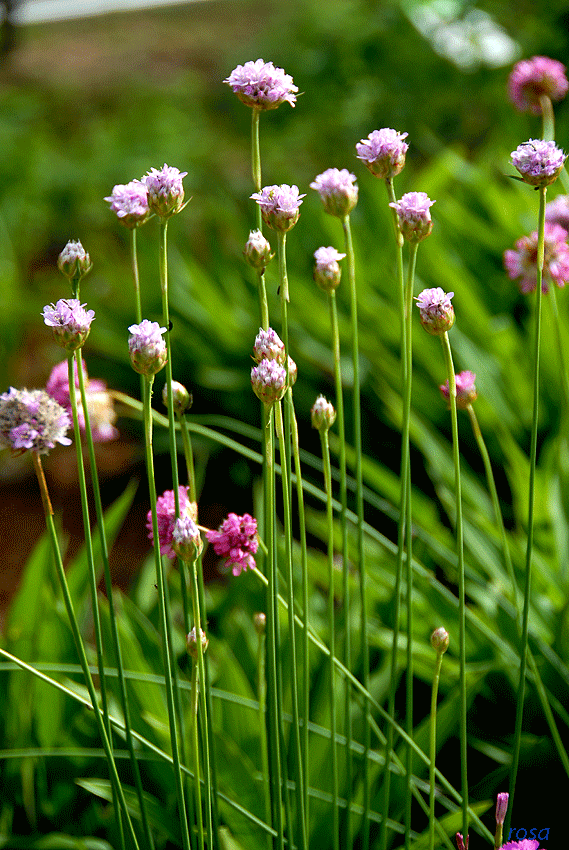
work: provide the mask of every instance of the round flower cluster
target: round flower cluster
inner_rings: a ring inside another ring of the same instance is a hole
[[[433,225],[430,213],[430,207],[436,202],[429,199],[425,192],[410,192],[403,195],[401,200],[388,204],[397,212],[399,227],[404,238],[408,241],[415,244],[423,240],[431,233]]]
[[[255,561],[254,557],[259,545],[257,534],[257,521],[248,514],[240,516],[230,512],[217,531],[211,530],[206,532],[206,537],[213,547],[216,554],[227,559],[226,567],[231,568],[234,576],[239,576],[242,570],[255,567]]]
[[[408,134],[398,132],[390,128],[384,128],[372,132],[367,139],[363,140],[356,144],[357,156],[375,176],[384,179],[390,179],[401,172],[405,164],[406,153],[409,145],[404,141]]]
[[[314,253],[315,263],[314,274],[314,278],[318,286],[324,291],[329,293],[332,292],[339,286],[341,278],[341,270],[339,265],[339,261],[345,258],[347,254],[338,252],[335,248],[331,247],[320,247]]]
[[[547,293],[549,281],[561,288],[569,281],[569,246],[566,241],[569,232],[559,225],[546,222],[544,229],[544,263],[542,285],[542,291]],[[515,248],[506,250],[503,257],[505,269],[510,279],[517,280],[521,293],[528,293],[535,290],[537,282],[537,260],[538,234],[535,230],[528,236],[521,237],[515,244]]]
[[[88,413],[92,436],[94,442],[105,442],[115,439],[119,433],[114,424],[117,418],[111,397],[104,381],[96,379],[88,379],[86,364],[82,361],[83,372],[85,380],[85,390]],[[46,384],[46,392],[53,398],[72,416],[68,376],[68,365],[66,360],[56,365],[52,370]],[[78,412],[78,419],[80,430],[85,433],[85,417],[84,412],[79,394],[77,394]],[[79,381],[77,365],[74,360],[75,386],[79,388]]]
[[[267,265],[274,256],[269,242],[259,229],[250,232],[248,240],[245,245],[243,253],[246,261],[249,265],[263,273]]]
[[[85,250],[79,240],[69,240],[60,254],[58,258],[58,267],[61,272],[71,280],[76,279],[80,279],[88,273],[92,266],[89,254]]]
[[[158,534],[160,546],[160,553],[171,559],[175,558],[176,553],[173,547],[174,539],[174,529],[176,522],[174,490],[168,490],[157,498],[157,516]],[[179,486],[178,490],[180,510],[180,517],[187,516],[195,522],[197,518],[197,505],[189,500],[188,486]],[[148,538],[154,543],[152,523],[152,514],[150,510],[147,515],[146,527],[149,533]]]
[[[524,181],[530,185],[537,187],[546,187],[556,180],[563,167],[566,157],[562,150],[557,148],[554,141],[538,139],[531,139],[518,146],[516,150],[511,153],[512,162]]]
[[[145,319],[138,325],[129,326],[130,335],[128,344],[132,368],[139,373],[149,377],[155,374],[163,368],[167,359],[167,345],[162,335],[166,332],[166,327],[160,327],[158,323]]]
[[[238,65],[223,82],[229,84],[237,97],[246,105],[261,110],[269,110],[277,108],[283,102],[289,102],[291,106],[295,105],[298,87],[293,84],[293,78],[284,72],[283,68],[275,68],[272,62],[266,63],[261,59],[247,62],[243,65]]]
[[[59,345],[68,351],[73,351],[83,346],[90,332],[90,326],[95,316],[94,310],[85,310],[85,304],[82,305],[78,299],[59,299],[56,304],[46,305],[43,309],[43,317],[46,325],[53,328],[54,338]]]
[[[312,427],[319,431],[328,431],[336,419],[336,412],[334,407],[331,402],[328,402],[324,396],[320,394],[311,409],[311,419]]]
[[[111,195],[104,198],[110,205],[111,211],[115,212],[120,222],[128,228],[132,229],[144,223],[151,214],[148,205],[148,194],[146,185],[141,180],[134,180],[126,184],[118,184],[114,186]]]
[[[260,207],[263,221],[272,229],[287,233],[296,223],[300,215],[299,208],[306,194],[299,194],[299,188],[295,185],[282,184],[263,187],[260,192],[252,194],[250,197],[256,201]]]
[[[457,408],[462,409],[467,409],[470,404],[477,399],[477,394],[475,384],[476,375],[472,372],[468,371],[463,371],[455,375],[456,397]],[[444,385],[440,385],[439,389],[448,403],[450,400],[449,383],[447,379]]]
[[[10,448],[14,454],[22,454],[27,449],[44,455],[58,443],[70,446],[71,440],[64,435],[71,426],[71,420],[68,412],[44,390],[17,390],[11,386],[8,392],[0,395],[0,448]]]
[[[508,80],[508,89],[511,100],[518,109],[538,115],[542,112],[540,97],[546,96],[553,101],[558,101],[564,98],[569,88],[565,66],[560,62],[544,56],[535,56],[527,60],[522,60],[515,65]]]
[[[451,300],[454,295],[454,292],[446,293],[439,287],[423,290],[416,299],[417,305],[420,311],[420,317],[421,323],[426,331],[433,335],[442,335],[452,327],[455,318],[454,311]]]
[[[343,218],[351,212],[358,200],[358,188],[355,175],[345,169],[330,168],[316,177],[314,181],[310,183],[310,187],[318,192],[326,212],[337,217]]]
[[[164,164],[162,169],[153,168],[142,178],[142,182],[146,188],[148,205],[150,211],[163,218],[168,218],[182,210],[184,198],[184,188],[181,180],[186,176],[188,172],[181,172],[175,167]]]

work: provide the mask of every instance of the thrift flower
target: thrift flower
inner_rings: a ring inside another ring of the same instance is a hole
[[[261,272],[263,272],[269,261],[273,259],[274,255],[271,249],[271,245],[259,229],[250,232],[249,237],[243,252],[245,260],[249,265]]]
[[[441,335],[450,329],[454,323],[455,316],[453,307],[450,300],[454,296],[454,292],[446,293],[439,287],[423,290],[416,299],[420,312],[420,317],[421,323],[426,331],[433,335]]]
[[[438,627],[431,635],[430,641],[432,646],[437,652],[442,653],[447,651],[449,644],[449,633],[442,627]]]
[[[400,200],[389,204],[397,213],[400,231],[405,239],[410,242],[416,244],[424,239],[431,233],[433,225],[430,213],[430,207],[436,202],[429,199],[425,192],[410,192],[403,195]]]
[[[89,255],[83,247],[80,241],[69,240],[59,255],[57,264],[60,271],[71,280],[74,279],[80,279],[86,275],[90,270],[92,265]]]
[[[129,350],[131,363],[135,371],[148,377],[154,375],[164,367],[167,359],[167,350],[166,343],[162,335],[166,332],[166,327],[160,327],[158,323],[145,319],[138,325],[133,325],[128,328],[131,334],[129,341]]]
[[[157,498],[157,519],[160,553],[174,560],[176,554],[173,545],[174,540],[173,535],[176,521],[174,491],[170,489]],[[197,517],[197,504],[189,501],[187,486],[180,486],[178,490],[181,517],[186,516],[195,521]],[[154,543],[152,524],[152,514],[150,510],[147,515],[146,527],[149,533],[148,538]]]
[[[390,128],[384,128],[372,132],[367,139],[363,140],[356,144],[357,156],[363,162],[373,175],[383,179],[394,177],[401,172],[405,164],[406,153],[409,145],[404,141],[408,134],[402,134]]]
[[[499,850],[539,850],[539,840],[524,839],[519,841],[512,841],[505,844]]]
[[[146,185],[142,181],[134,180],[125,185],[120,184],[114,185],[111,195],[104,198],[110,204],[110,208],[117,216],[120,222],[128,228],[132,229],[144,223],[151,214],[148,205],[148,194]]]
[[[335,290],[339,286],[341,278],[341,270],[339,265],[339,261],[346,257],[346,253],[341,253],[332,247],[320,247],[314,253],[315,262],[314,275],[314,279],[319,287],[324,291],[329,293]]]
[[[162,218],[167,218],[181,211],[184,205],[184,190],[182,182],[183,177],[187,176],[187,172],[181,172],[176,168],[165,164],[161,170],[153,168],[142,178],[142,182],[146,188],[147,192],[148,206],[150,211]]]
[[[569,232],[569,195],[560,195],[552,201],[546,204],[545,215],[546,222],[559,225]]]
[[[309,187],[318,192],[327,213],[342,218],[349,214],[356,204],[358,199],[358,188],[355,175],[344,169],[330,168],[316,177]]]
[[[183,415],[193,404],[193,395],[188,391],[184,385],[176,381],[172,381],[173,405],[175,414],[179,416]],[[163,406],[168,407],[168,384],[166,383],[163,388],[162,393]]]
[[[564,98],[569,88],[565,67],[561,62],[542,56],[535,56],[528,60],[522,60],[515,65],[508,80],[508,89],[510,98],[514,104],[520,111],[528,112],[538,115],[542,112],[540,97],[546,96],[553,101],[558,101]]]
[[[86,311],[78,299],[59,299],[57,303],[45,306],[42,314],[46,325],[52,327],[55,340],[59,345],[68,351],[73,351],[82,347],[90,332],[90,326],[95,316],[93,309]]]
[[[284,344],[276,332],[271,327],[266,330],[260,328],[254,344],[253,356],[257,365],[263,360],[273,360],[283,365],[285,361],[285,348]]]
[[[201,553],[203,549],[203,543],[198,526],[192,517],[187,514],[183,514],[175,520],[172,532],[172,548],[185,562],[193,562]]]
[[[277,361],[266,359],[261,360],[259,364],[251,369],[251,382],[253,390],[259,399],[266,404],[272,404],[280,399],[284,396],[286,389],[286,381],[287,377],[286,368]]]
[[[260,192],[252,194],[250,197],[258,203],[261,209],[261,214],[264,221],[271,229],[287,232],[296,224],[300,215],[299,208],[306,194],[300,194],[297,185],[282,184],[263,187]]]
[[[312,427],[320,431],[328,431],[336,419],[336,412],[332,404],[326,400],[324,396],[320,395],[316,400],[311,410],[311,419]]]
[[[43,390],[16,389],[12,387],[0,396],[0,448],[10,448],[15,456],[27,450],[31,450],[44,455],[58,443],[70,446],[71,440],[64,435],[71,426],[71,420],[67,411]]]
[[[568,234],[566,230],[559,225],[546,222],[544,229],[544,263],[542,285],[542,291],[547,293],[549,281],[561,288],[569,281],[569,246],[566,241]],[[535,230],[529,236],[525,236],[516,241],[515,248],[506,250],[503,257],[505,269],[510,279],[517,280],[521,293],[528,293],[535,290],[537,282],[537,256],[538,234]]]
[[[473,372],[467,371],[463,371],[455,375],[456,397],[457,408],[462,409],[467,409],[470,404],[476,400],[477,396],[475,385],[476,376]],[[450,398],[448,379],[443,386],[441,384],[439,388],[443,396],[448,402]]]
[[[469,836],[467,835],[465,841],[461,833],[457,833],[455,837],[456,838],[457,846],[458,850],[468,850],[469,840]]]
[[[197,660],[199,656],[198,653],[198,648],[196,631],[196,627],[194,626],[186,638],[186,646],[187,652],[193,660]],[[200,636],[202,648],[202,653],[206,651],[209,643],[209,640],[204,632],[200,627]]]
[[[258,548],[257,521],[248,514],[240,516],[230,512],[217,531],[213,530],[206,532],[206,537],[213,546],[216,554],[227,559],[226,568],[232,567],[233,576],[239,576],[242,570],[255,567],[255,561],[254,556]]]
[[[114,439],[120,434],[114,425],[117,418],[112,399],[103,380],[95,379],[89,379],[84,361],[82,361],[83,372],[85,380],[85,392],[93,442],[106,442]],[[68,365],[66,359],[53,368],[46,384],[46,392],[60,404],[68,413],[72,421],[72,413],[68,377]],[[85,433],[85,417],[79,393],[77,393],[78,413],[78,421],[81,432]],[[79,382],[77,365],[74,360],[75,387],[79,389]]]
[[[294,108],[298,87],[293,84],[293,78],[284,72],[283,68],[275,68],[272,62],[266,63],[261,59],[257,60],[247,62],[243,65],[238,65],[223,82],[229,84],[237,97],[246,105],[261,110],[268,110],[275,109],[286,101]]]
[[[496,823],[503,826],[507,811],[509,798],[509,794],[505,792],[497,795],[496,811],[495,815]]]
[[[542,187],[552,184],[557,178],[563,167],[567,155],[557,148],[554,141],[531,139],[518,146],[516,150],[511,153],[512,163],[520,174],[524,182],[536,187]]]

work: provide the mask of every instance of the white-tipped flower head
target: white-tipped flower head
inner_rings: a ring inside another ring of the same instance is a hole
[[[429,208],[436,202],[429,199],[425,192],[411,192],[403,195],[400,200],[389,204],[397,213],[400,231],[406,240],[415,244],[423,240],[431,233],[433,226]]]
[[[272,229],[287,233],[296,223],[300,215],[299,209],[305,194],[299,194],[298,186],[283,184],[264,187],[260,192],[252,194],[250,197],[256,201],[260,207],[263,221]]]
[[[383,179],[394,177],[401,172],[405,164],[406,153],[409,145],[404,141],[408,135],[389,128],[384,128],[370,133],[367,139],[363,140],[356,144],[357,156],[366,166],[373,175]]]
[[[258,364],[263,360],[274,360],[284,366],[286,353],[284,344],[278,335],[270,326],[267,330],[260,328],[258,334],[255,339],[253,354],[254,360]]]
[[[46,305],[42,312],[45,324],[53,329],[53,334],[56,342],[67,351],[73,351],[82,347],[90,332],[90,326],[95,316],[94,310],[84,310],[85,305],[81,305],[78,299],[60,299],[56,304]]]
[[[326,212],[337,217],[343,218],[350,213],[357,203],[358,197],[358,188],[355,175],[344,169],[330,168],[316,177],[309,187],[318,192]]]
[[[506,791],[497,795],[496,811],[495,815],[496,823],[500,825],[504,825],[505,817],[507,812],[509,799],[509,795]]]
[[[274,256],[274,252],[272,252],[270,244],[259,229],[251,231],[243,252],[245,260],[248,264],[257,270],[263,272],[267,265]]]
[[[449,644],[449,634],[442,626],[433,632],[430,639],[432,647],[439,653],[443,653],[447,651]]]
[[[475,373],[468,371],[463,371],[455,375],[456,397],[457,408],[462,409],[466,409],[477,399],[477,393],[475,385],[475,381],[476,377]],[[444,385],[439,386],[441,393],[446,400],[450,402],[449,382],[447,380]]]
[[[203,542],[197,525],[193,518],[187,514],[183,514],[175,520],[172,535],[172,548],[176,554],[186,562],[193,562],[201,553],[203,549]]]
[[[270,110],[276,108],[286,101],[294,108],[298,87],[293,84],[293,78],[284,72],[283,68],[276,68],[272,62],[266,63],[261,59],[247,62],[243,65],[238,65],[224,81],[230,86],[239,99],[247,106],[261,110]]]
[[[195,625],[186,638],[186,645],[187,653],[191,656],[193,660],[197,661],[199,654]],[[203,653],[207,650],[209,641],[206,635],[202,629],[200,629],[201,644]]]
[[[60,271],[71,280],[79,280],[87,274],[91,270],[92,264],[89,255],[83,247],[80,241],[69,240],[59,255],[57,264]]]
[[[286,368],[276,360],[262,359],[258,365],[253,367],[251,371],[251,382],[253,390],[259,399],[266,404],[272,404],[282,398],[286,390]]]
[[[253,615],[253,623],[256,631],[258,635],[263,635],[266,630],[266,614],[263,612],[258,612]]]
[[[193,395],[188,391],[184,385],[176,381],[172,381],[172,389],[174,413],[179,416],[183,415],[193,404]],[[166,383],[163,388],[162,393],[163,406],[168,407],[168,384]]]
[[[118,184],[114,186],[111,195],[104,198],[110,205],[110,209],[114,212],[121,223],[128,228],[132,229],[146,222],[151,214],[148,204],[147,186],[141,180],[134,180],[126,184]]]
[[[181,172],[176,168],[164,164],[162,169],[153,168],[141,179],[147,190],[148,207],[150,211],[162,218],[168,218],[181,211],[184,205],[184,190],[182,179],[187,176],[187,172]]]
[[[129,326],[129,352],[132,365],[135,371],[148,377],[154,375],[163,368],[167,360],[167,346],[162,334],[166,333],[166,328],[162,327],[157,323],[145,319],[138,325]]]
[[[531,139],[518,146],[516,150],[511,153],[512,162],[524,181],[530,185],[537,187],[544,187],[553,183],[562,171],[566,156],[561,149],[557,148],[554,141],[538,139]]]
[[[313,277],[318,286],[325,292],[329,293],[335,290],[339,286],[341,278],[341,270],[339,265],[339,261],[346,257],[346,254],[338,252],[334,247],[320,247],[314,252],[315,264]]]
[[[44,390],[17,390],[11,386],[8,392],[0,395],[0,448],[10,448],[15,456],[29,450],[44,455],[58,443],[70,446],[71,440],[64,435],[71,426],[71,419],[67,411]]]
[[[328,402],[324,396],[320,395],[316,400],[311,410],[311,417],[312,427],[320,431],[328,431],[336,419],[336,412],[331,402]]]
[[[423,290],[416,299],[417,305],[420,311],[420,320],[422,325],[427,332],[433,335],[442,335],[451,328],[454,323],[455,317],[454,311],[451,300],[454,295],[454,292],[446,293],[439,287]]]

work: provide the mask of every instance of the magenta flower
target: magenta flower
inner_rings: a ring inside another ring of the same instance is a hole
[[[450,329],[454,323],[454,310],[450,299],[454,296],[454,292],[446,293],[440,287],[423,290],[416,299],[417,305],[420,311],[420,317],[421,323],[427,332],[434,335],[441,335]]]
[[[162,336],[166,331],[166,327],[160,327],[158,323],[145,319],[138,325],[133,325],[128,328],[131,335],[129,339],[129,350],[132,367],[139,373],[149,377],[155,374],[163,368],[167,359],[167,350],[166,343]]]
[[[296,224],[300,215],[299,208],[306,194],[300,194],[297,185],[282,184],[264,187],[259,193],[254,193],[250,197],[256,201],[260,207],[263,220],[271,229],[287,232]]]
[[[542,112],[540,97],[546,96],[553,101],[558,101],[564,98],[569,88],[565,67],[561,62],[542,56],[535,56],[528,60],[522,60],[515,65],[508,80],[508,88],[510,99],[519,110],[529,112],[538,115]]]
[[[511,153],[512,162],[526,183],[533,186],[542,187],[549,185],[556,180],[563,167],[566,157],[562,150],[558,149],[553,141],[538,139],[531,139],[518,146],[516,150]]]
[[[559,225],[569,232],[569,195],[560,195],[552,201],[546,204],[545,215],[546,222]]]
[[[254,344],[253,356],[257,364],[266,359],[276,361],[282,365],[285,363],[285,348],[284,344],[278,335],[270,326],[267,330],[260,328]]]
[[[53,328],[54,337],[57,343],[68,351],[74,351],[83,346],[90,332],[90,326],[95,316],[94,310],[84,310],[85,304],[81,305],[79,299],[59,299],[56,304],[46,305],[43,309],[42,314],[46,325]]]
[[[146,185],[142,181],[134,180],[126,184],[118,184],[113,187],[111,196],[105,197],[105,201],[109,202],[111,211],[115,212],[120,222],[128,228],[132,229],[144,223],[151,215],[148,205],[148,194]]]
[[[89,255],[83,247],[80,241],[69,240],[59,255],[57,264],[60,271],[71,280],[74,279],[79,280],[89,272],[92,266]]]
[[[160,547],[160,553],[172,559],[177,555],[172,546],[174,539],[173,535],[176,521],[174,491],[170,489],[157,498],[157,522]],[[189,500],[187,485],[178,487],[180,510],[180,516],[187,516],[195,522],[197,515],[197,505]],[[152,512],[148,511],[146,526],[148,533],[148,537],[154,543],[152,523]]]
[[[324,291],[329,293],[335,290],[339,286],[341,278],[341,270],[338,262],[345,258],[346,254],[338,252],[335,248],[331,247],[320,247],[314,253],[315,263],[314,274],[314,278],[318,286]]]
[[[15,455],[20,454],[27,450],[35,451],[39,454],[45,454],[58,443],[68,446],[72,441],[64,435],[71,426],[71,420],[67,411],[43,390],[16,389],[12,387],[0,396],[0,448],[10,448]]]
[[[243,569],[256,567],[254,556],[258,548],[257,521],[248,514],[240,516],[230,512],[227,517],[217,531],[213,530],[206,532],[206,537],[213,546],[216,554],[227,559],[226,568],[232,567],[233,576],[238,576]]]
[[[542,292],[548,292],[548,283],[552,282],[561,288],[569,281],[569,247],[567,240],[568,232],[559,225],[546,222],[544,229],[544,264],[542,284]],[[537,282],[537,254],[538,234],[535,230],[528,236],[521,237],[515,244],[515,248],[506,250],[503,257],[505,269],[510,279],[517,280],[521,293],[528,293],[535,290]]]
[[[314,181],[310,183],[310,187],[318,192],[326,212],[332,215],[342,218],[349,214],[356,204],[358,199],[358,188],[355,175],[345,169],[330,168],[316,177]]]
[[[462,409],[467,409],[470,404],[477,399],[477,394],[475,384],[476,375],[469,371],[463,371],[455,375],[456,395],[457,408]],[[450,399],[449,384],[448,379],[443,386],[441,384],[439,388],[447,403]]]
[[[82,361],[88,412],[93,442],[105,442],[115,439],[120,434],[114,425],[117,418],[112,399],[103,380],[95,379],[89,379],[84,361]],[[56,365],[52,370],[46,384],[46,392],[60,404],[68,413],[71,420],[72,414],[68,378],[68,366],[66,360]],[[81,400],[77,391],[78,413],[78,421],[81,432],[85,433],[85,417]],[[75,386],[79,389],[79,381],[76,362],[74,360]]]
[[[436,202],[429,199],[425,192],[410,192],[403,195],[400,200],[389,204],[397,213],[401,233],[406,240],[416,244],[424,239],[431,233],[433,225],[430,213],[430,207]]]
[[[525,839],[518,841],[512,841],[505,844],[499,850],[539,850],[539,841],[531,839]]]
[[[187,172],[181,172],[176,168],[165,164],[161,170],[153,168],[142,178],[142,182],[146,188],[147,192],[148,206],[150,211],[163,218],[167,218],[181,211],[184,205],[184,190],[182,179],[187,176]]]
[[[287,375],[285,366],[276,360],[262,359],[258,365],[253,367],[251,371],[251,382],[253,390],[259,399],[266,404],[272,404],[279,400],[283,397],[286,390],[286,381]]]
[[[406,153],[409,145],[404,141],[408,134],[402,134],[390,128],[384,128],[370,133],[367,139],[363,140],[356,144],[357,156],[375,176],[384,179],[393,177],[401,172],[405,164]]]
[[[272,62],[266,63],[261,59],[257,60],[247,62],[243,65],[238,65],[223,82],[231,86],[232,90],[245,105],[261,110],[268,110],[276,108],[286,101],[294,108],[298,87],[293,84],[293,78],[284,72],[283,68],[275,68]]]
[[[461,833],[456,833],[456,837],[455,835],[458,850],[468,850],[469,844],[469,837],[467,833],[465,840]]]
[[[507,811],[509,799],[509,794],[506,792],[497,794],[497,799],[495,815],[496,823],[499,825],[503,825]]]

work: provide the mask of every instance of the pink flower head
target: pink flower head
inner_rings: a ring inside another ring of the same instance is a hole
[[[283,68],[275,68],[272,62],[266,63],[261,59],[247,62],[243,65],[238,65],[224,81],[229,85],[240,100],[246,105],[256,109],[265,110],[275,109],[283,102],[289,102],[291,106],[295,107],[297,88],[293,83],[293,78],[284,72]]]
[[[161,218],[168,218],[182,210],[184,198],[184,190],[182,179],[187,176],[187,172],[181,172],[175,167],[164,164],[162,169],[153,168],[142,178],[142,182],[146,188],[149,209]]]
[[[46,325],[53,328],[53,332],[56,342],[68,351],[74,351],[83,346],[90,332],[90,326],[95,316],[94,310],[85,310],[85,304],[81,305],[79,299],[59,299],[56,304],[46,305],[43,309],[43,317]]]
[[[233,576],[238,576],[243,569],[255,567],[254,555],[258,550],[257,521],[248,514],[240,516],[230,512],[227,517],[217,531],[213,530],[205,532],[208,542],[212,543],[216,554],[227,559],[227,568],[232,567]]]
[[[568,232],[559,225],[546,222],[544,230],[544,264],[542,284],[542,292],[548,292],[548,282],[552,282],[561,288],[569,281],[569,247],[567,240]],[[528,293],[535,290],[537,282],[537,257],[538,235],[535,230],[528,236],[521,237],[515,244],[515,248],[506,250],[503,257],[505,269],[510,279],[517,280],[521,293]]]
[[[516,150],[511,153],[512,162],[524,181],[530,185],[537,187],[548,186],[556,180],[563,167],[566,157],[562,150],[558,149],[553,140],[531,139],[518,146]]]
[[[539,850],[539,840],[528,839],[524,839],[519,841],[512,841],[505,844],[499,850]]]
[[[260,328],[254,343],[253,358],[258,365],[263,360],[272,360],[276,361],[282,365],[285,363],[285,348],[284,344],[278,335],[270,326],[267,330]]]
[[[330,168],[316,177],[309,187],[318,192],[327,213],[342,218],[351,212],[358,200],[358,188],[355,175],[345,169]]]
[[[57,264],[60,271],[71,280],[79,280],[89,272],[92,266],[89,254],[85,250],[79,240],[69,240],[59,255]]]
[[[467,833],[465,840],[461,833],[456,833],[456,837],[455,835],[458,850],[468,850],[469,842],[469,837]]]
[[[114,185],[111,196],[104,197],[105,201],[109,202],[111,211],[115,212],[120,222],[130,229],[138,226],[146,221],[150,215],[148,204],[148,194],[146,185],[142,181],[134,180],[125,185],[120,184]]]
[[[430,213],[430,207],[436,202],[429,199],[425,192],[410,192],[403,195],[400,200],[389,204],[397,213],[401,233],[406,240],[415,243],[423,240],[431,233],[433,225]]]
[[[318,286],[324,291],[329,293],[335,290],[339,286],[341,278],[341,270],[338,262],[345,258],[347,254],[338,252],[335,248],[331,247],[320,247],[314,253],[315,262],[314,273],[314,278]]]
[[[166,327],[160,327],[158,323],[145,319],[140,324],[129,326],[130,335],[128,343],[131,363],[136,372],[147,376],[154,375],[163,368],[167,359],[167,346],[162,334],[166,333]]]
[[[270,244],[260,230],[255,230],[250,232],[249,237],[245,245],[243,253],[246,262],[254,268],[263,273],[267,265],[274,256],[274,252],[272,252]]]
[[[507,811],[509,799],[509,794],[506,792],[497,794],[496,810],[495,814],[496,824],[503,825]]]
[[[569,232],[569,195],[559,195],[552,201],[546,204],[545,215],[546,222],[559,225]]]
[[[264,187],[260,192],[252,194],[250,197],[256,201],[260,207],[263,220],[271,229],[287,232],[296,224],[300,215],[299,208],[306,194],[300,194],[297,185],[282,184]]]
[[[114,424],[117,418],[111,397],[104,381],[96,379],[89,379],[84,361],[82,361],[88,412],[93,442],[105,442],[115,439],[119,433]],[[56,365],[52,370],[46,384],[46,392],[53,398],[72,416],[68,377],[68,366],[66,360]],[[85,417],[79,393],[77,391],[78,415],[78,421],[81,432],[85,433]],[[75,387],[79,388],[77,365],[74,360]]]
[[[456,395],[457,408],[462,409],[466,409],[477,398],[477,394],[475,386],[476,375],[472,372],[468,371],[463,371],[455,375]],[[448,379],[443,386],[441,384],[439,388],[444,398],[448,401],[450,400],[449,385]]]
[[[12,387],[0,396],[0,448],[10,448],[14,454],[21,454],[28,449],[44,455],[58,443],[70,446],[71,440],[64,435],[71,426],[71,420],[67,411],[43,390],[16,389]]]
[[[384,179],[393,177],[401,172],[405,164],[406,153],[409,145],[404,141],[408,134],[402,134],[390,128],[384,128],[370,133],[367,139],[363,140],[356,144],[357,156],[375,176]]]
[[[510,99],[519,110],[539,115],[542,111],[540,96],[546,96],[553,101],[558,101],[564,98],[569,88],[569,83],[566,76],[566,68],[561,62],[542,56],[535,56],[530,59],[520,61],[514,66],[508,81],[508,88]]]
[[[265,358],[260,361],[257,366],[254,366],[251,371],[251,382],[253,390],[259,399],[266,404],[273,404],[278,401],[283,397],[286,390],[286,384],[287,374],[285,366],[281,364],[278,360]]]
[[[446,293],[439,287],[423,290],[416,299],[417,305],[420,311],[420,317],[421,323],[427,332],[434,335],[441,335],[450,329],[454,323],[454,311],[451,300],[454,295],[454,292]]]
[[[177,555],[172,547],[174,540],[174,529],[176,521],[174,490],[168,490],[157,498],[157,516],[158,534],[160,545],[160,553],[172,559]],[[195,521],[197,516],[196,504],[189,501],[187,486],[179,486],[178,490],[181,517],[186,516]],[[154,543],[152,524],[152,514],[150,510],[147,515],[146,527],[149,533],[148,537]]]

